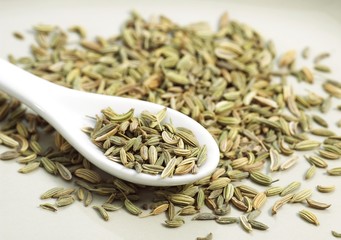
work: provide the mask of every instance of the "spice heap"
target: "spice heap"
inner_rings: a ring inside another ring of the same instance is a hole
[[[197,174],[198,168],[207,160],[207,151],[206,146],[200,147],[198,142],[194,135],[189,129],[181,127],[175,127],[170,123],[163,123],[167,109],[165,108],[157,113],[153,114],[147,111],[143,111],[139,117],[134,117],[134,108],[123,114],[117,114],[110,108],[102,109],[103,117],[96,117],[96,123],[94,127],[87,127],[82,130],[89,133],[92,140],[99,148],[103,150],[108,159],[121,164],[128,168],[134,169],[139,173],[143,172],[154,175],[161,174],[161,178],[171,177],[174,175],[182,175],[190,173]]]
[[[10,61],[47,80],[74,89],[111,95],[142,99],[175,109],[193,118],[206,128],[216,140],[220,150],[220,163],[213,174],[190,185],[165,188],[151,188],[138,186],[113,177],[105,176],[72,148],[59,134],[55,133],[55,147],[42,147],[39,143],[39,131],[48,132],[54,131],[43,119],[27,112],[19,102],[2,93],[0,100],[0,117],[3,122],[0,137],[1,143],[13,149],[1,154],[0,159],[5,160],[17,158],[18,163],[25,164],[19,171],[25,173],[41,167],[51,174],[58,175],[68,181],[76,179],[70,189],[54,188],[43,194],[42,198],[55,198],[57,203],[43,203],[41,207],[55,211],[60,207],[73,203],[76,198],[83,201],[86,206],[90,205],[94,195],[108,195],[104,205],[94,207],[106,221],[110,218],[108,212],[118,210],[117,202],[123,202],[123,206],[133,215],[141,215],[139,196],[140,191],[150,191],[155,197],[155,202],[148,202],[147,206],[151,209],[150,215],[166,213],[167,219],[164,224],[168,227],[180,227],[184,222],[184,215],[195,215],[193,220],[210,220],[222,224],[240,223],[247,232],[253,229],[267,230],[267,225],[255,220],[267,199],[275,196],[280,197],[271,209],[274,215],[284,204],[307,203],[309,208],[326,209],[331,205],[311,199],[312,189],[298,190],[302,183],[294,181],[287,186],[277,185],[268,172],[284,171],[295,166],[299,157],[295,155],[296,151],[315,151],[305,157],[311,166],[305,174],[305,179],[312,179],[318,168],[333,176],[341,176],[341,167],[327,169],[329,159],[339,159],[341,155],[341,137],[327,129],[328,124],[316,111],[326,112],[330,109],[332,98],[341,98],[341,85],[336,81],[330,80],[323,82],[323,87],[330,97],[323,97],[310,91],[303,95],[295,94],[287,79],[293,77],[308,84],[314,84],[315,71],[330,72],[329,68],[320,62],[330,54],[323,53],[314,59],[315,70],[296,66],[296,51],[288,51],[279,58],[277,69],[275,47],[271,41],[264,40],[261,35],[249,26],[229,19],[227,14],[222,14],[216,31],[212,31],[206,22],[180,26],[164,16],[148,21],[133,12],[131,17],[125,22],[119,35],[106,39],[98,36],[94,42],[86,39],[86,31],[77,25],[68,30],[79,35],[79,46],[75,47],[68,42],[68,33],[55,26],[40,25],[34,27],[36,44],[31,45],[32,57],[15,58],[10,56]],[[318,221],[315,214],[305,209],[298,213],[304,220],[317,225]],[[242,212],[240,217],[229,217],[231,205]],[[260,185],[261,191],[247,185],[248,180]],[[308,58],[309,50],[302,51],[303,58]],[[318,141],[310,135],[319,136]],[[321,186],[325,190],[331,187]],[[316,110],[312,115],[309,110]]]

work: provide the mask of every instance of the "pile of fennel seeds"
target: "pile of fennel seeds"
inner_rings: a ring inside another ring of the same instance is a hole
[[[56,199],[53,203],[42,203],[42,207],[53,211],[79,200],[88,206],[96,195],[104,195],[108,198],[102,206],[93,206],[105,220],[109,220],[110,212],[119,209],[121,205],[134,215],[145,216],[139,200],[139,191],[152,191],[157,202],[148,202],[149,215],[165,213],[167,218],[164,225],[168,227],[179,227],[184,223],[185,215],[194,215],[193,220],[215,221],[220,224],[240,223],[245,230],[260,229],[264,230],[268,227],[255,219],[260,213],[267,198],[277,196],[277,200],[272,208],[273,215],[285,204],[307,202],[309,207],[326,209],[330,204],[319,202],[311,198],[312,189],[299,189],[302,183],[294,181],[287,186],[282,186],[266,172],[284,171],[295,166],[297,159],[295,151],[312,151],[306,153],[306,159],[311,165],[304,177],[312,180],[316,171],[324,171],[331,175],[341,175],[341,168],[328,169],[328,161],[340,159],[341,137],[328,130],[328,122],[318,114],[309,114],[310,109],[326,113],[331,108],[332,99],[341,97],[341,85],[335,80],[325,80],[322,88],[331,96],[326,98],[310,91],[303,95],[297,95],[287,81],[289,77],[296,77],[298,81],[314,84],[315,71],[330,72],[329,68],[323,64],[323,59],[329,56],[324,53],[314,58],[315,70],[296,66],[297,52],[291,50],[281,55],[277,62],[274,44],[263,39],[261,35],[245,24],[230,20],[225,13],[220,19],[217,31],[212,31],[207,24],[202,23],[180,26],[163,16],[157,21],[147,21],[134,12],[126,22],[119,35],[108,39],[97,37],[94,41],[86,39],[86,32],[82,27],[74,26],[67,30],[79,34],[79,47],[72,47],[68,41],[68,34],[73,34],[54,26],[40,25],[34,27],[36,43],[31,46],[32,56],[17,58],[9,56],[10,61],[51,82],[79,90],[119,96],[137,98],[157,103],[180,111],[196,120],[206,128],[218,142],[221,153],[221,160],[217,169],[212,175],[190,185],[167,188],[145,188],[111,177],[105,176],[80,155],[56,132],[54,147],[42,147],[39,142],[40,131],[53,132],[52,128],[39,117],[27,112],[19,102],[2,93],[0,117],[2,121],[0,138],[2,144],[12,148],[0,155],[2,160],[17,159],[23,166],[18,172],[26,173],[41,167],[51,174],[59,175],[67,181],[74,181],[68,189],[54,188],[41,195],[42,199]],[[299,216],[311,223],[318,223],[312,210],[301,210]],[[248,180],[265,187],[260,191],[248,185]],[[236,217],[228,215],[232,206],[242,214]],[[310,52],[306,48],[301,54],[307,58]],[[310,135],[322,136],[322,140],[318,141]]]
[[[102,115],[94,117],[94,126],[87,127],[82,130],[89,135],[91,140],[104,154],[108,159],[124,166],[129,169],[133,169],[138,173],[144,173],[154,175],[158,175],[162,178],[172,177],[173,175],[196,174],[200,167],[207,159],[207,149],[205,145],[201,146],[192,131],[184,127],[176,127],[170,122],[165,122],[167,107],[154,114],[146,110],[142,111],[140,115],[134,116],[134,108],[122,114],[116,113],[112,108],[108,107],[101,111]]]

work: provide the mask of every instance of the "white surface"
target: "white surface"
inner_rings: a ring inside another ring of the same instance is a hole
[[[87,159],[95,165],[105,171],[115,176],[128,181],[143,185],[160,186],[165,186],[182,185],[194,182],[212,173],[218,165],[219,159],[219,149],[214,139],[206,129],[194,120],[179,112],[169,108],[166,113],[165,122],[171,122],[177,127],[184,127],[190,129],[196,137],[200,145],[207,147],[207,151],[208,159],[198,170],[197,174],[186,174],[162,179],[160,175],[140,174],[133,169],[129,169],[118,163],[108,160],[100,149],[92,143],[88,135],[81,131],[82,127],[94,126],[95,122],[87,116],[94,117],[100,113],[100,110],[110,107],[115,111],[119,113],[123,113],[127,112],[133,107],[135,116],[146,110],[156,113],[164,108],[163,106],[145,101],[83,92],[70,89],[56,85],[35,76],[4,60],[0,59],[0,89],[15,97],[28,106],[48,122],[76,149]]]
[[[313,193],[314,199],[331,203],[332,207],[325,211],[314,211],[322,224],[318,227],[308,224],[300,219],[296,213],[305,207],[299,204],[284,206],[276,216],[271,216],[269,210],[276,198],[269,199],[259,220],[269,225],[270,229],[265,232],[254,230],[251,234],[246,233],[237,225],[222,225],[206,222],[193,222],[187,217],[185,225],[178,229],[166,229],[161,225],[165,218],[162,216],[139,219],[123,211],[113,213],[109,222],[105,222],[98,217],[96,212],[77,203],[56,213],[51,213],[38,208],[40,194],[51,187],[63,185],[63,181],[39,171],[28,175],[17,174],[18,165],[14,162],[0,162],[0,240],[23,239],[83,239],[87,240],[100,239],[146,239],[150,240],[159,239],[171,240],[178,239],[194,239],[199,236],[206,236],[209,232],[213,232],[213,239],[289,239],[293,240],[310,239],[333,239],[330,230],[341,232],[341,177],[328,177],[319,168],[317,174],[311,181],[303,181],[303,174],[309,165],[300,157],[301,161],[292,169],[283,173],[274,173],[273,177],[279,177],[281,181],[274,185],[283,186],[294,180],[302,181],[302,188],[315,188],[317,184],[336,184],[336,192],[329,194]],[[310,45],[313,55],[325,51],[332,52],[332,57],[324,62],[334,70],[330,77],[339,80],[341,79],[341,46],[341,19],[339,15],[341,8],[341,1],[237,1],[135,1],[111,1],[107,0],[85,1],[70,1],[65,0],[53,1],[33,0],[35,1],[0,0],[0,57],[5,57],[9,53],[13,53],[17,56],[24,56],[27,52],[28,41],[23,42],[14,40],[10,34],[15,30],[27,33],[32,25],[39,23],[51,23],[66,27],[78,23],[86,27],[92,36],[97,35],[110,36],[118,30],[120,23],[127,18],[129,9],[136,9],[146,17],[162,13],[183,24],[201,20],[209,21],[214,27],[222,11],[228,11],[231,18],[249,24],[267,38],[274,39],[279,53],[292,48],[298,51]],[[326,116],[340,136],[340,130],[335,127],[334,123],[341,118],[341,114],[334,109]],[[310,86],[296,84],[295,89],[304,92]],[[330,166],[341,166],[340,160],[328,162]],[[313,89],[319,89],[322,81],[318,79]],[[233,211],[231,215],[238,216],[239,212]],[[333,104],[341,104],[336,99]]]

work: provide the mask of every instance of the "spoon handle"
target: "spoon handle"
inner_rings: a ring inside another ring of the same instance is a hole
[[[0,58],[0,89],[10,95],[16,98],[25,104],[38,113],[40,113],[43,106],[47,103],[46,99],[52,99],[57,96],[56,91],[58,92],[58,86],[57,89],[55,85],[47,81],[43,80],[36,76]]]

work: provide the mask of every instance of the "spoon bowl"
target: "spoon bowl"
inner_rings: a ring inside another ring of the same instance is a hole
[[[169,123],[170,119],[175,127],[184,127],[190,129],[196,137],[200,145],[206,145],[207,149],[207,161],[201,166],[196,174],[190,174],[180,175],[161,179],[160,175],[153,175],[142,173],[138,173],[133,169],[127,168],[120,164],[109,160],[97,146],[92,143],[90,137],[81,130],[83,127],[95,125],[93,120],[88,117],[98,115],[102,109],[110,107],[118,113],[127,112],[129,109],[134,108],[134,113],[138,115],[145,110],[155,113],[163,109],[163,106],[149,102],[134,99],[104,95],[79,91],[60,86],[56,84],[51,83],[25,71],[18,67],[4,60],[0,59],[0,89],[19,100],[41,116],[59,132],[76,150],[97,167],[110,174],[127,181],[142,185],[161,186],[166,186],[181,185],[193,182],[202,178],[212,173],[218,164],[219,158],[219,150],[215,140],[207,130],[193,119],[175,110],[168,108],[165,120]]]

